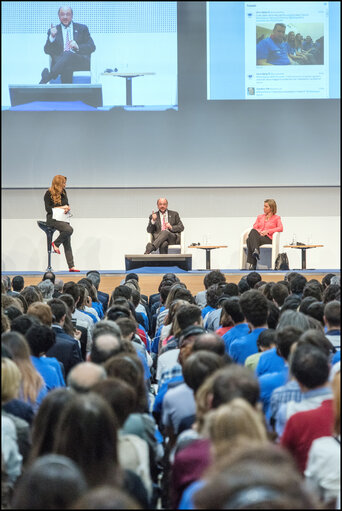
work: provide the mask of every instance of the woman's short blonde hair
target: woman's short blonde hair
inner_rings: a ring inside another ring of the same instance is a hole
[[[272,214],[276,214],[277,212],[277,205],[275,201],[276,200],[271,199],[267,199],[263,201],[265,202],[263,203],[267,203],[269,206],[271,210]]]
[[[10,359],[6,357],[2,357],[1,385],[1,389],[2,403],[5,403],[17,397],[19,391],[21,379],[21,373],[17,365]]]

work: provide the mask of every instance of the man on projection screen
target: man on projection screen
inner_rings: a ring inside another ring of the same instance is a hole
[[[61,6],[58,11],[58,16],[61,23],[56,26],[51,22],[51,27],[48,31],[48,36],[44,48],[44,52],[52,57],[50,71],[45,67],[42,72],[40,84],[45,84],[61,75],[61,83],[72,83],[73,77],[73,71],[90,71],[90,54],[96,50],[95,45],[89,33],[87,26],[72,22],[73,12],[70,6]]]
[[[180,244],[180,234],[184,229],[183,223],[180,219],[178,212],[174,211],[168,210],[168,202],[166,198],[159,198],[157,202],[158,212],[153,211],[149,218],[149,222],[147,228],[147,232],[152,234],[152,244],[150,241],[146,246],[145,254],[149,254],[154,251],[158,250],[162,254],[168,254],[168,246],[171,244]]]

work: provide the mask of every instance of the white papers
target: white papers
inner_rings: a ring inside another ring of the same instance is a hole
[[[52,218],[59,221],[62,221],[70,223],[70,215],[67,213],[64,212],[66,211],[62,208],[52,208]]]

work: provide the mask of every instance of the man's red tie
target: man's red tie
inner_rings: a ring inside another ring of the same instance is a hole
[[[163,215],[162,226],[162,230],[166,230],[166,225],[165,216],[165,212]]]
[[[63,51],[70,51],[70,43],[69,36],[69,32],[67,29],[66,35],[65,50]]]

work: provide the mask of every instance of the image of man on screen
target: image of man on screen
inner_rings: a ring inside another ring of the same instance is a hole
[[[145,254],[148,254],[159,249],[160,254],[168,254],[168,245],[179,244],[180,242],[180,233],[185,229],[177,211],[168,210],[168,202],[166,198],[159,198],[157,202],[158,212],[153,211],[149,218],[149,222],[147,228],[148,233],[152,234],[152,244],[150,241],[146,247]]]
[[[291,64],[287,51],[287,46],[284,40],[286,25],[282,23],[276,23],[270,36],[261,40],[257,45],[257,65],[287,65]]]
[[[86,25],[72,22],[73,12],[70,6],[61,6],[58,11],[58,16],[61,23],[56,26],[52,23],[47,35],[47,40],[44,47],[44,52],[51,57],[50,72],[47,67],[42,71],[40,84],[45,84],[61,75],[61,83],[72,83],[74,71],[90,71],[90,56],[96,49],[88,29]]]

